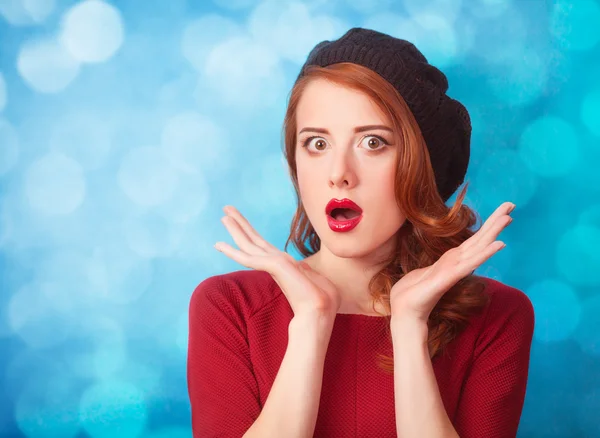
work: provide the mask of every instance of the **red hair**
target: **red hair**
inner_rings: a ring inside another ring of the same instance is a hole
[[[404,145],[399,149],[395,185],[395,194],[398,205],[407,219],[397,233],[396,248],[386,261],[384,267],[369,281],[369,290],[374,302],[378,301],[387,309],[388,327],[391,313],[389,296],[391,288],[406,272],[433,264],[447,251],[461,244],[475,233],[472,228],[480,218],[472,209],[462,204],[468,184],[461,190],[454,205],[448,208],[436,189],[436,183],[427,148],[416,120],[404,100],[395,88],[376,73],[362,66],[351,63],[338,63],[326,67],[310,66],[305,75],[298,80],[291,91],[283,126],[284,152],[296,194],[298,205],[284,249],[292,242],[299,252],[306,257],[315,253],[320,249],[320,239],[311,224],[303,207],[299,192],[295,155],[297,125],[296,120],[297,106],[303,91],[311,80],[319,78],[362,92],[391,120],[395,137],[395,143]],[[440,300],[432,311],[428,321],[428,344],[430,359],[439,354],[468,325],[470,317],[480,312],[489,303],[489,296],[484,292],[485,284],[482,278],[471,274],[454,285]],[[380,368],[393,373],[393,358],[380,354]]]

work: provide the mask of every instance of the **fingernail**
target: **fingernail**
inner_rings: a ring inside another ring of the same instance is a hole
[[[512,206],[509,210],[509,213],[513,211],[516,207],[515,203],[514,205],[513,203]]]
[[[221,249],[219,248],[217,243],[213,245],[216,250],[221,251]]]

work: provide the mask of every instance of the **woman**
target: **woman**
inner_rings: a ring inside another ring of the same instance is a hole
[[[471,125],[465,107],[445,94],[448,87],[445,75],[430,64],[411,43],[371,30],[354,27],[336,41],[322,41],[311,51],[292,90],[285,120],[285,153],[298,198],[298,207],[285,248],[292,241],[305,258],[299,262],[262,239],[238,210],[228,205],[223,222],[239,249],[220,242],[214,247],[249,269],[211,277],[197,286],[190,303],[188,379],[194,437],[265,437],[515,437],[525,396],[534,320],[533,308],[525,293],[494,280],[473,275],[474,270],[504,246],[496,238],[510,222],[513,203],[502,203],[477,232],[471,230],[478,216],[462,203],[466,192],[464,187],[452,209],[444,204],[464,180],[469,159]]]

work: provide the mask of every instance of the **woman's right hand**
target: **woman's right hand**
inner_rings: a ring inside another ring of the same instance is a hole
[[[341,297],[336,288],[328,279],[310,268],[308,264],[302,261],[297,261],[290,255],[278,249],[263,239],[254,229],[238,210],[231,206],[222,208],[226,214],[221,220],[240,249],[236,249],[223,242],[216,242],[215,248],[242,265],[254,269],[268,272],[279,285],[291,306],[295,316],[304,314],[334,317],[341,305]]]

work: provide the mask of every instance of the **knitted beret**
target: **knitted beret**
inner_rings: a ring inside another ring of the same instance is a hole
[[[419,126],[427,146],[435,176],[438,191],[445,202],[464,181],[470,157],[470,147],[471,125],[468,111],[461,103],[447,96],[448,82],[446,76],[438,69],[428,63],[424,55],[410,42],[377,31],[361,28],[352,28],[337,40],[320,42],[311,51],[296,80],[303,76],[308,66],[314,65],[324,67],[335,63],[348,62],[361,65],[377,73],[392,85],[407,103]]]

